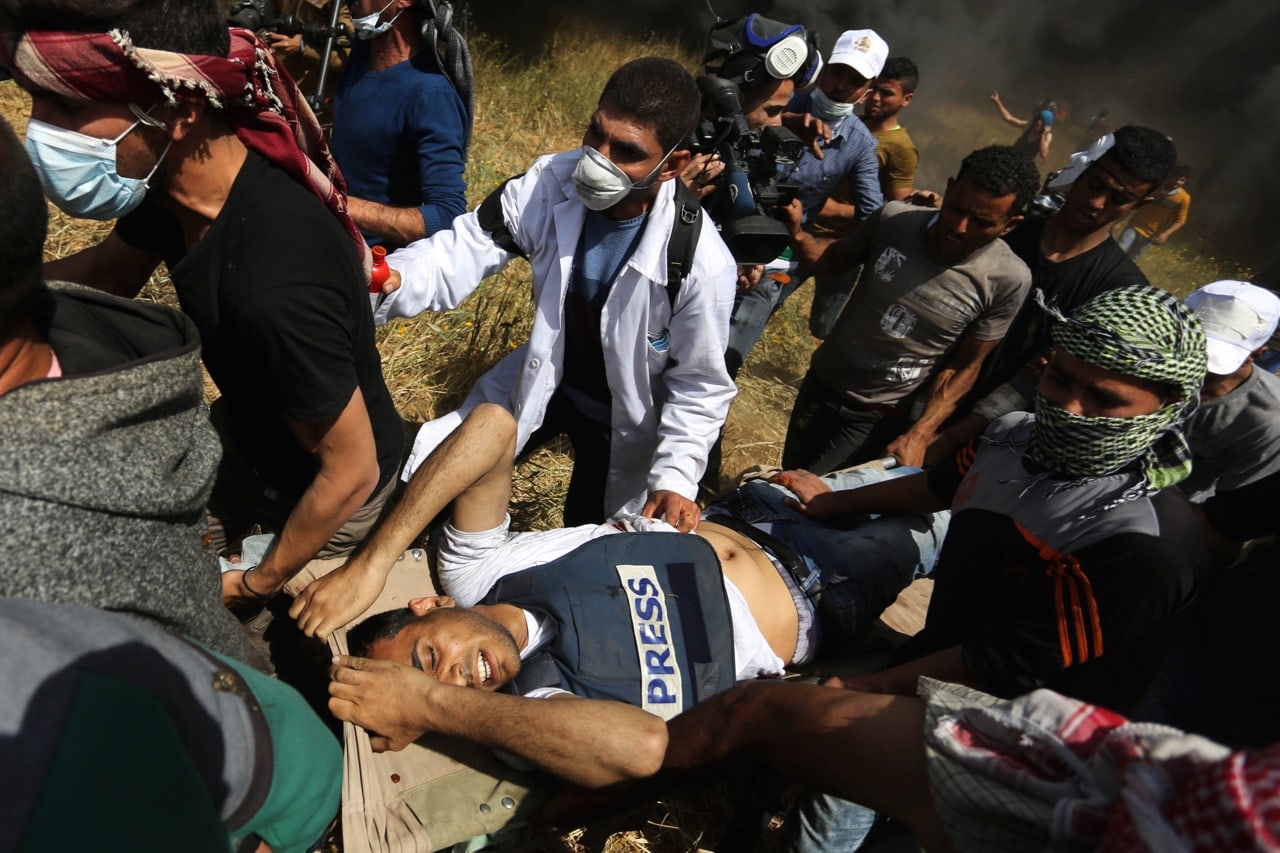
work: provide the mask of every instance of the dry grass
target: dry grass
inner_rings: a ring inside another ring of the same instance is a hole
[[[525,169],[536,156],[576,146],[609,72],[627,59],[654,53],[676,57],[693,69],[694,57],[677,43],[603,38],[584,28],[566,28],[554,37],[539,60],[512,60],[502,47],[480,36],[473,37],[477,91],[474,143],[467,172],[472,207],[503,179]],[[532,318],[529,267],[521,260],[484,284],[460,309],[389,324],[378,336],[385,377],[400,413],[416,424],[456,407],[477,376],[526,339]],[[726,428],[723,476],[729,477],[752,464],[778,462],[795,391],[816,343],[806,331],[811,290],[804,288],[779,311],[739,377],[740,391]],[[606,828],[561,840],[562,849],[625,851],[689,851],[714,848],[723,822],[723,793],[714,790],[657,804],[639,819],[640,830],[608,834]],[[939,189],[964,154],[980,145],[1012,139],[1015,134],[996,119],[986,103],[931,105],[926,93],[904,118],[922,152],[922,184]],[[571,462],[561,446],[534,453],[517,471],[512,510],[518,525],[527,530],[557,526]],[[1155,283],[1180,295],[1207,281],[1242,274],[1233,262],[1178,246],[1194,245],[1195,229],[1189,226],[1171,248],[1152,248],[1141,264]],[[51,207],[48,258],[61,257],[100,240],[110,225],[70,219]],[[21,131],[30,102],[12,83],[0,83],[0,113]],[[157,273],[144,292],[144,298],[175,304],[168,278]],[[765,846],[781,846],[775,832]]]

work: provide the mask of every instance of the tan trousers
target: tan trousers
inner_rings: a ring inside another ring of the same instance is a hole
[[[499,761],[489,750],[467,743],[428,736],[398,752],[373,753],[366,732],[347,722],[343,728],[344,768],[342,807],[343,849],[348,853],[425,853],[495,831],[517,818],[525,818],[542,803],[548,787],[538,774],[518,771]],[[392,571],[381,596],[352,625],[373,614],[406,606],[410,599],[435,593],[424,552],[417,549],[405,553]],[[286,591],[294,595],[311,581],[343,565],[344,558],[313,561],[286,585]],[[328,642],[334,654],[347,654],[346,627],[332,634]]]

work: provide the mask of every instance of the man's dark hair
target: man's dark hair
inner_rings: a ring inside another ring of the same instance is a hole
[[[368,657],[373,645],[382,640],[393,639],[406,627],[429,617],[434,610],[424,615],[415,614],[408,606],[372,615],[350,629],[347,634],[347,643],[351,654],[360,657]]]
[[[1134,178],[1147,184],[1152,191],[1164,183],[1177,163],[1177,151],[1175,145],[1167,136],[1153,129],[1136,125],[1126,125],[1114,131],[1114,145],[1105,153],[1115,165]]]
[[[104,32],[117,28],[127,31],[135,46],[195,55],[227,56],[230,46],[228,29],[219,0],[0,0],[0,29],[27,30],[57,30],[77,32]]]
[[[1191,173],[1191,168],[1187,165],[1183,164],[1179,164],[1172,169],[1167,179],[1168,180],[1184,179],[1189,177]]]
[[[895,80],[899,83],[904,94],[914,93],[919,83],[919,71],[917,65],[908,57],[890,57],[885,63],[882,70],[877,79],[882,80]]]
[[[994,197],[998,197],[1012,194],[1015,198],[1008,215],[1014,216],[1022,213],[1039,188],[1039,173],[1033,161],[1026,155],[1010,146],[992,145],[972,152],[962,161],[956,180],[966,175],[977,189]]]
[[[694,80],[687,70],[672,60],[656,57],[645,57],[628,62],[616,70],[605,85],[600,100],[607,101],[640,124],[652,128],[664,153],[682,140],[694,127],[700,114],[700,93]]]
[[[44,241],[46,236],[48,211],[37,175],[14,131],[4,119],[0,117],[0,167],[0,209],[5,213],[0,218],[0,336],[10,332],[18,321],[27,319],[32,302],[42,291],[41,267]]]

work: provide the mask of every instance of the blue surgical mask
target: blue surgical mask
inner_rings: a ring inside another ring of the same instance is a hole
[[[144,198],[148,183],[169,150],[168,145],[149,174],[143,178],[124,177],[118,173],[116,160],[117,144],[143,122],[141,118],[114,139],[104,139],[69,130],[34,119],[29,120],[24,148],[35,167],[47,197],[69,215],[87,219],[108,220],[122,217],[137,207]],[[164,127],[153,119],[149,122]]]
[[[353,18],[352,23],[357,38],[364,40],[370,40],[389,31],[403,11],[399,12],[390,20],[383,22],[378,21],[382,14],[394,4],[396,0],[391,1],[379,11],[368,15]]]
[[[835,101],[825,94],[820,87],[815,87],[810,94],[810,113],[826,122],[835,122],[852,115],[855,103],[841,102]]]

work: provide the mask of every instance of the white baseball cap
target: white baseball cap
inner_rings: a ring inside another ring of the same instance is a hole
[[[1241,281],[1225,280],[1208,284],[1196,290],[1185,299],[1186,304],[1200,319],[1207,337],[1208,372],[1226,376],[1240,368],[1252,353],[1268,343],[1280,319],[1280,296],[1262,287]]]
[[[867,29],[845,31],[838,39],[827,60],[828,64],[842,64],[847,65],[869,80],[876,78],[881,72],[889,53],[889,46],[875,31]]]

